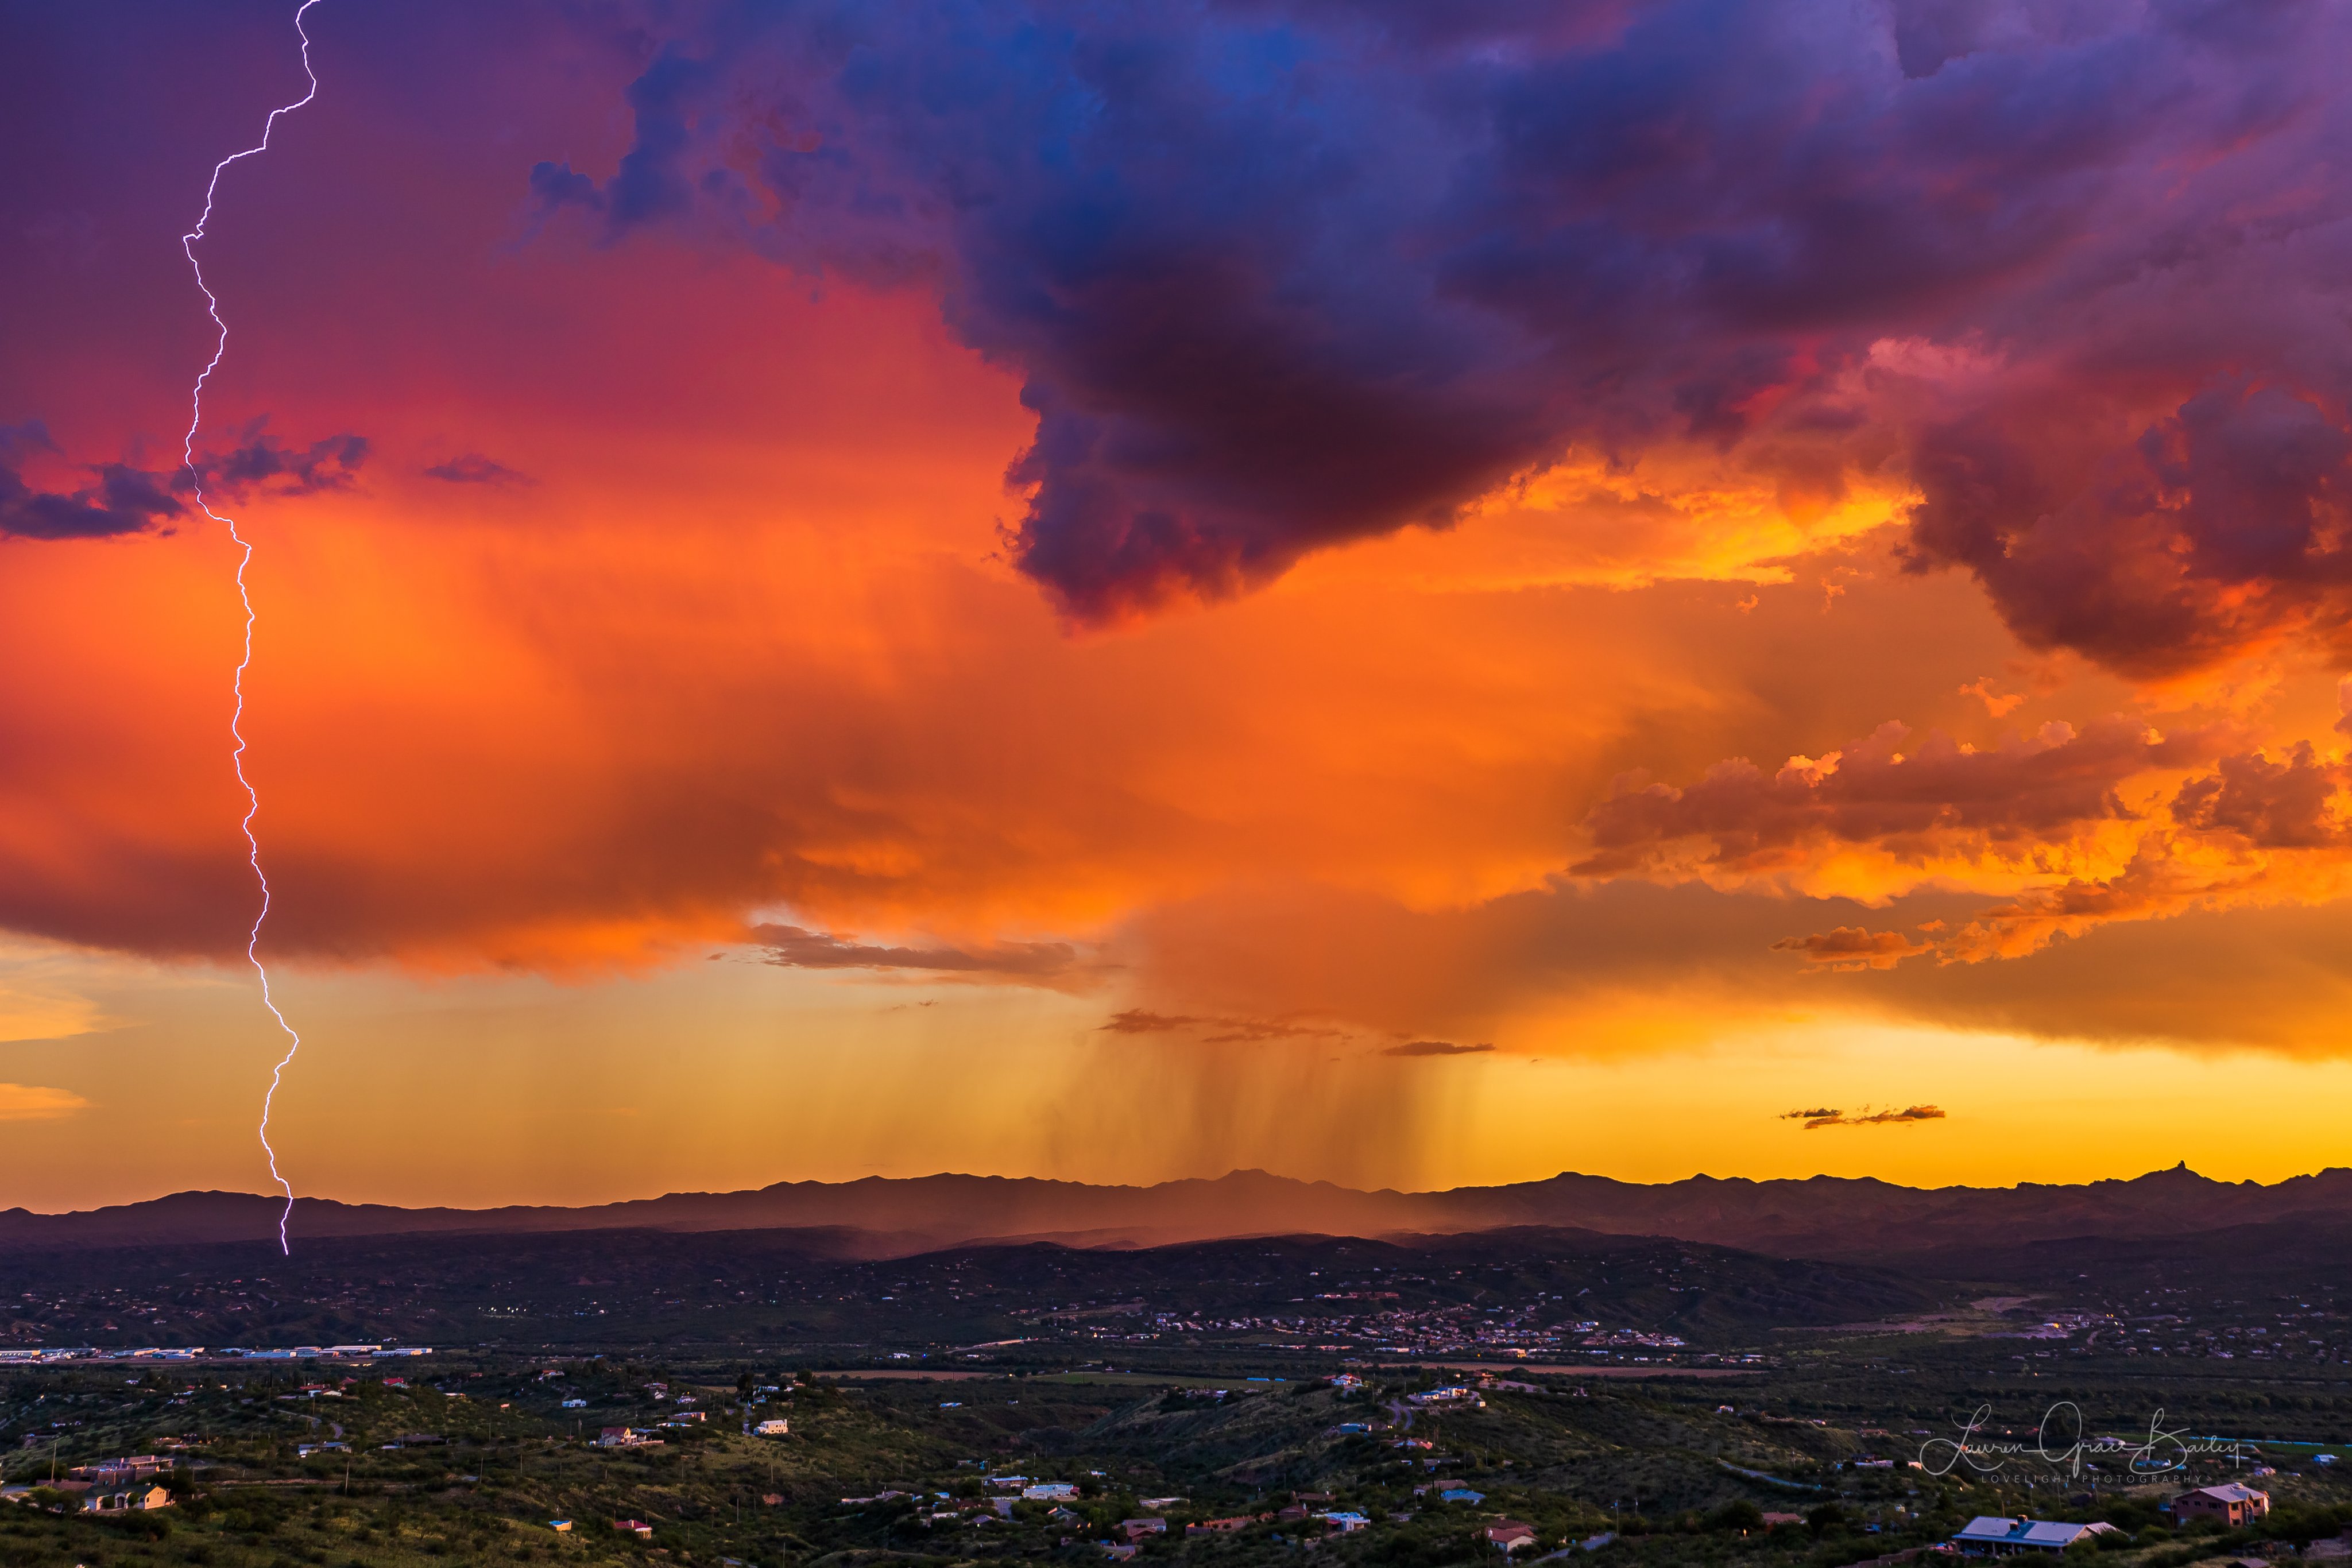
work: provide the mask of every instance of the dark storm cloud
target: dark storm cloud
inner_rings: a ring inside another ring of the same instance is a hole
[[[1417,8],[1297,0],[1146,5],[1120,0],[961,0],[935,5],[719,4],[657,51],[629,93],[636,141],[602,186],[564,164],[532,171],[539,204],[599,208],[606,237],[694,214],[803,272],[934,287],[964,340],[1022,372],[1037,436],[1010,475],[1028,494],[1011,553],[1081,619],[1244,591],[1316,548],[1418,523],[1443,526],[1482,492],[1579,443],[1615,453],[1672,436],[1737,446],[1767,426],[1830,445],[1830,469],[1918,469],[1915,563],[1974,570],[2022,634],[2140,670],[2212,659],[2263,632],[2337,613],[2347,394],[2345,187],[2321,175],[2346,127],[2333,68],[2352,40],[2352,13],[2312,3],[1709,0]],[[1941,346],[1941,370],[1886,344]]]
[[[224,453],[199,458],[206,489],[222,488],[232,494],[246,494],[259,488],[277,495],[298,496],[352,487],[371,452],[367,439],[349,433],[328,437],[299,449],[285,446],[257,428],[247,430],[241,444]]]
[[[184,504],[169,493],[170,476],[147,473],[121,464],[100,465],[91,471],[93,482],[67,491],[45,490],[27,485],[17,467],[0,459],[0,537],[48,540],[99,538],[143,532],[181,513]]]
[[[48,540],[103,538],[149,531],[193,508],[194,486],[187,468],[155,473],[121,462],[85,467],[89,482],[68,488],[43,488],[26,480],[20,465],[26,456],[61,455],[38,421],[0,429],[0,537]],[[282,446],[257,429],[247,431],[238,446],[197,459],[206,493],[238,497],[257,493],[296,496],[350,487],[369,454],[367,441],[352,434],[331,436],[300,450]]]

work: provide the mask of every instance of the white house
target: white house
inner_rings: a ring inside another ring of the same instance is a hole
[[[2116,1531],[2115,1526],[2102,1522],[2086,1524],[2037,1521],[2022,1516],[1979,1516],[1951,1538],[1953,1543],[1965,1552],[2007,1555],[2023,1552],[2062,1552],[2084,1537]]]

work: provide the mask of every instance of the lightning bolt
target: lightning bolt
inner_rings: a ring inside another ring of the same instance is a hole
[[[239,532],[234,519],[214,510],[205,494],[193,446],[203,418],[202,397],[206,383],[226,353],[228,331],[218,300],[205,282],[195,246],[206,235],[221,178],[230,165],[268,151],[278,120],[311,103],[320,87],[310,59],[310,41],[303,22],[306,13],[322,0],[302,0],[293,17],[309,88],[300,99],[270,111],[259,143],[223,159],[214,167],[198,225],[182,237],[184,251],[218,333],[215,351],[191,389],[192,419],[184,441],[184,459],[197,504],[206,517],[224,526],[240,551],[235,580],[245,614],[242,653],[234,676],[235,706],[230,724],[233,769],[249,804],[240,825],[248,845],[248,862],[261,889],[261,904],[248,934],[247,957],[258,977],[264,1004],[290,1043],[274,1069],[257,1130],[272,1178],[285,1193],[286,1204],[278,1226],[282,1253],[291,1255],[287,1230],[294,1198],[294,1190],[279,1170],[268,1133],[269,1114],[284,1073],[300,1049],[301,1038],[273,1000],[268,970],[257,949],[271,905],[271,889],[262,866],[254,823],[260,808],[258,794],[244,768],[247,744],[242,730],[245,708],[244,681],[251,663],[256,616],[246,576],[254,548]]]

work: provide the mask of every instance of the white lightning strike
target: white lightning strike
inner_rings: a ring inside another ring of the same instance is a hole
[[[258,1132],[272,1177],[284,1191],[287,1202],[278,1225],[282,1253],[291,1254],[286,1230],[294,1201],[294,1189],[279,1171],[268,1134],[268,1116],[283,1074],[300,1048],[300,1038],[272,999],[268,974],[257,953],[257,943],[270,907],[270,887],[262,867],[253,823],[259,810],[258,795],[245,771],[244,703],[243,682],[252,659],[255,614],[246,576],[254,549],[238,532],[235,520],[214,510],[203,492],[201,473],[192,448],[202,421],[202,392],[226,352],[227,330],[217,299],[205,283],[194,246],[205,236],[222,172],[234,163],[267,151],[278,118],[309,105],[320,87],[310,59],[310,40],[303,25],[304,15],[321,0],[302,0],[293,17],[309,89],[299,100],[270,111],[259,143],[226,157],[215,165],[198,225],[183,237],[183,247],[218,333],[215,352],[192,388],[192,419],[184,441],[184,458],[197,504],[206,517],[223,525],[241,552],[235,579],[245,613],[243,651],[234,676],[235,708],[231,720],[233,768],[249,803],[241,825],[248,844],[248,861],[262,892],[261,904],[249,932],[247,956],[258,976],[264,1004],[291,1043],[275,1068],[264,1102]]]

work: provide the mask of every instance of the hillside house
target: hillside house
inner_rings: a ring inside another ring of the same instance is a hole
[[[137,1455],[105,1461],[93,1465],[74,1467],[69,1472],[73,1477],[89,1479],[102,1485],[146,1479],[171,1468],[171,1461],[154,1455]]]
[[[1247,1515],[1208,1520],[1186,1525],[1185,1533],[1189,1536],[1230,1533],[1236,1533],[1247,1528],[1255,1521]]]
[[[2200,1519],[2212,1519],[2234,1529],[2270,1512],[2268,1494],[2236,1481],[2187,1491],[2172,1499],[2171,1509],[2175,1520],[2183,1522]]]
[[[2061,1553],[2079,1541],[2103,1533],[2116,1532],[2116,1526],[2105,1523],[2080,1524],[2062,1521],[2035,1521],[2024,1516],[1979,1516],[1950,1538],[1954,1546],[1969,1554],[2002,1556],[2029,1552]]]
[[[1408,1396],[1408,1403],[1419,1406],[1455,1406],[1471,1408],[1482,1408],[1486,1403],[1475,1389],[1462,1385],[1444,1385]]]
[[[1484,1533],[1486,1542],[1507,1555],[1534,1548],[1537,1543],[1537,1533],[1533,1527],[1523,1522],[1507,1520],[1486,1529]]]
[[[653,1446],[662,1446],[662,1440],[651,1437],[629,1427],[603,1427],[595,1446],[606,1448],[631,1448]]]

